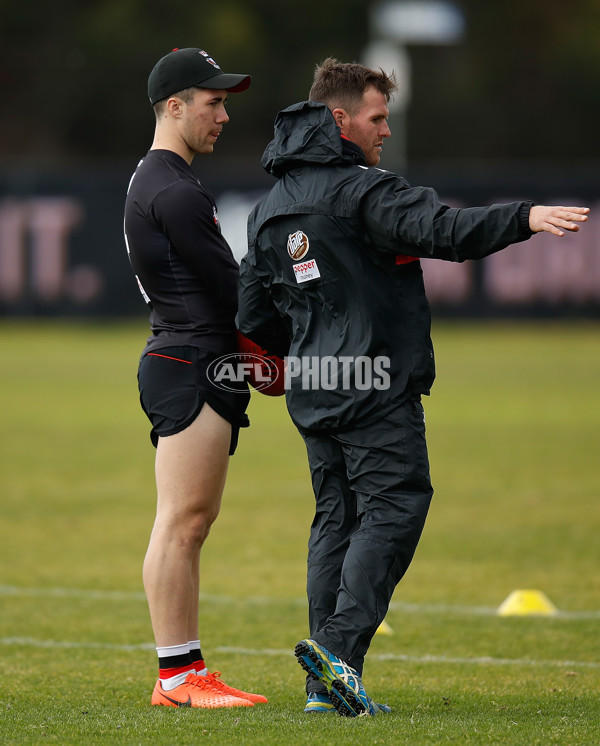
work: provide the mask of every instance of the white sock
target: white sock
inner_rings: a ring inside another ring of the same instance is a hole
[[[185,644],[156,648],[159,659],[159,665],[161,670],[170,668],[179,669],[177,673],[170,677],[160,679],[161,685],[164,691],[169,691],[184,683],[189,673],[196,673],[191,664],[188,668],[185,663],[177,662],[178,658],[189,656],[190,649],[189,642]],[[173,661],[173,665],[169,665],[171,658]]]
[[[190,650],[201,650],[201,640],[195,640],[193,641],[189,641],[189,646]],[[196,674],[202,676],[206,676],[209,668],[205,667],[201,670],[196,670]]]

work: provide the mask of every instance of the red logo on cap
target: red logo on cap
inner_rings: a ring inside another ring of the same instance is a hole
[[[200,50],[200,54],[204,56],[207,61],[216,68],[219,69],[221,68],[219,66],[213,58],[208,55],[204,50]]]

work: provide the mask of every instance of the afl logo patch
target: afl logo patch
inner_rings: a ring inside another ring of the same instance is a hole
[[[288,236],[287,249],[289,256],[295,261],[302,259],[307,253],[309,249],[309,239],[302,231],[298,231]]]

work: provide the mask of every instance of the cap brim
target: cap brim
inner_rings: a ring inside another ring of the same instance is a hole
[[[251,83],[251,77],[248,75],[222,73],[214,76],[205,81],[200,82],[197,85],[204,88],[224,90],[234,93],[242,92],[248,89]]]

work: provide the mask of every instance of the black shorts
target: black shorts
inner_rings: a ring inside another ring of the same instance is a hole
[[[175,434],[187,428],[196,418],[205,402],[232,425],[230,456],[235,452],[240,427],[248,427],[249,421],[245,411],[249,402],[250,394],[246,383],[240,384],[239,391],[227,391],[219,389],[207,377],[207,368],[218,355],[207,350],[190,346],[164,348],[142,354],[138,370],[138,382],[141,406],[152,424],[150,436],[153,446],[157,446],[158,438]]]

